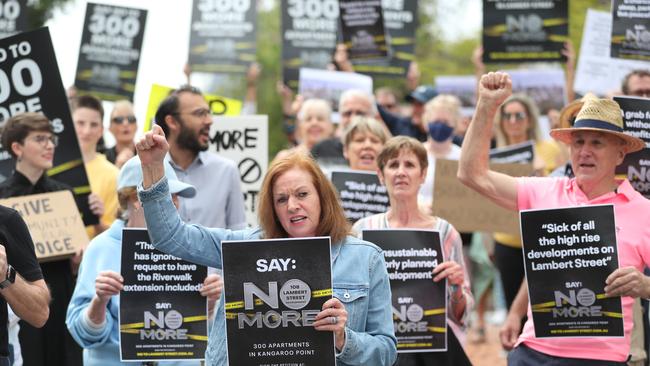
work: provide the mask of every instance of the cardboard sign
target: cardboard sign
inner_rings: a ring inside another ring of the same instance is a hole
[[[18,211],[27,225],[34,244],[36,256],[40,262],[52,261],[72,256],[79,249],[86,246],[89,240],[71,192],[66,191],[15,197],[6,199],[0,199],[0,205],[12,208]]]
[[[571,208],[520,211],[521,228],[526,276],[536,338],[557,337],[624,337],[621,297],[605,297],[603,293],[606,278],[619,267],[618,260],[614,211],[613,204]]]
[[[245,73],[256,58],[256,21],[257,15],[256,2],[250,0],[230,1],[194,0],[193,3],[190,35],[189,57],[188,61],[193,71],[208,72]]]
[[[264,115],[257,116],[246,116],[230,117],[220,116],[214,117],[210,130],[210,144],[209,150],[235,162],[239,170],[244,200],[247,224],[252,227],[257,227],[257,214],[258,198],[263,179],[266,174],[268,166],[268,116]]]
[[[342,93],[351,89],[356,89],[368,93],[368,95],[373,95],[373,81],[371,77],[357,73],[301,68],[299,75],[299,88],[298,93],[306,99],[315,98],[323,99],[329,102],[331,107],[334,112],[332,116],[333,121],[338,122],[340,118],[338,113],[339,99]]]
[[[384,25],[387,35],[388,48],[391,50],[388,60],[384,60],[378,59],[370,61],[360,60],[351,60],[354,64],[354,71],[375,77],[395,77],[400,78],[405,77],[408,71],[411,61],[415,61],[415,35],[418,25],[418,1],[388,0],[382,0],[382,5]]]
[[[120,294],[119,321],[120,360],[124,362],[164,360],[204,360],[207,345],[207,299],[198,293],[208,272],[206,267],[194,264],[157,250],[152,246],[146,229],[124,228],[122,236],[121,273],[124,279],[124,287]]]
[[[304,68],[325,69],[326,65],[331,62],[337,41],[337,33],[339,26],[339,7],[338,0],[280,0],[280,9],[282,16],[282,64],[283,82],[294,91],[298,89],[299,69]]]
[[[313,327],[314,318],[321,310],[324,303],[332,297],[330,237],[313,238],[281,239],[222,242],[222,249],[228,358],[230,365],[252,366],[285,364],[335,366],[334,336],[332,332],[318,331]]]
[[[404,229],[406,230],[363,230],[362,238],[375,244],[383,249],[391,286],[393,318],[396,336],[398,340],[397,349],[399,353],[447,351],[447,280],[434,282],[432,272],[444,259],[440,235],[438,231]]]
[[[610,53],[611,46],[610,39],[612,31],[612,17],[610,13],[588,9],[584,25],[583,35],[581,43],[580,54],[577,65],[574,87],[575,91],[583,95],[590,92],[603,96],[613,91],[620,90],[621,82],[626,74],[633,70],[648,68],[648,62],[611,58]]]
[[[88,2],[82,35],[75,80],[75,86],[80,94],[88,93],[105,100],[133,99],[147,15],[147,10],[92,3]]]
[[[360,171],[332,171],[331,176],[332,183],[336,188],[339,193],[339,198],[347,219],[354,222],[362,218],[387,211],[389,207],[389,198],[385,187],[380,182],[377,173]]]
[[[33,0],[7,0],[0,3],[0,39],[8,37],[18,33],[26,31],[30,29],[30,12],[34,2]]]
[[[650,37],[648,37],[650,30],[650,0],[636,0],[632,2],[628,0],[612,0],[612,7],[611,58],[646,60],[650,60]]]
[[[381,58],[386,59],[389,55],[389,50],[384,25],[382,4],[381,0],[339,0],[342,41],[345,45],[348,51],[348,57],[350,60],[361,59],[372,59]]]
[[[626,154],[623,163],[616,167],[616,174],[623,178],[627,178],[635,189],[647,198],[650,198],[650,99],[633,97],[613,97],[623,111],[624,131],[628,134],[640,138],[646,143],[646,148],[633,153]]]
[[[568,0],[538,0],[524,1],[496,0],[483,0],[483,43],[484,50],[483,61],[487,63],[505,62],[557,61],[566,59],[561,53],[564,44],[568,39]]]
[[[533,162],[534,158],[534,144],[532,140],[530,140],[523,143],[504,147],[491,149],[489,153],[490,163],[509,163],[528,164]]]
[[[76,201],[85,225],[98,224],[98,217],[91,213],[88,204],[90,189],[79,146],[72,120],[67,97],[60,76],[48,28],[42,28],[37,30],[24,33],[0,40],[0,53],[6,54],[7,59],[0,64],[0,121],[4,121],[17,114],[25,112],[41,112],[50,120],[54,133],[58,136],[59,144],[55,151],[53,166],[48,172],[48,176],[72,186]],[[12,174],[14,162],[8,151],[0,147],[0,179],[4,180]],[[0,128],[4,127],[4,122],[0,122]]]
[[[448,221],[460,232],[484,231],[491,232],[503,232],[518,235],[520,230],[516,212],[501,208],[473,190],[467,187],[457,179],[458,162],[449,160],[437,159],[435,172],[434,195],[434,202],[433,209],[434,215],[443,217]],[[529,176],[533,170],[531,165],[525,164],[490,164],[490,169],[515,177],[524,176]]]
[[[241,101],[211,94],[202,94],[208,103],[213,115],[237,116],[241,113],[242,105]],[[152,87],[149,98],[144,126],[144,131],[146,132],[150,130],[157,110],[160,104],[174,89],[170,87],[156,84],[152,84]]]

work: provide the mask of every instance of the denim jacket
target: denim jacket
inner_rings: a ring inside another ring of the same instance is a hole
[[[349,236],[341,243],[336,243],[331,247],[333,288],[334,296],[343,303],[348,314],[348,318],[345,331],[345,343],[343,349],[336,354],[337,365],[357,365],[390,366],[395,362],[397,341],[394,334],[390,287],[383,254],[380,248],[371,243]],[[183,224],[170,198],[167,181],[164,177],[146,191],[139,186],[138,192],[140,200],[143,204],[148,229],[153,245],[160,250],[199,264],[213,267],[222,268],[221,253],[221,240],[250,240],[259,239],[262,235],[260,229],[230,230]],[[210,334],[206,360],[209,365],[227,365],[227,358],[225,328],[225,319],[222,296],[219,305],[217,315]]]

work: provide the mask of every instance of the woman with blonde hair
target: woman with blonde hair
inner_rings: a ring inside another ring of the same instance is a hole
[[[275,158],[281,158],[285,156],[290,152],[295,150],[299,150],[303,152],[309,152],[318,143],[332,136],[334,132],[334,126],[331,120],[332,111],[328,102],[322,99],[309,99],[303,102],[297,115],[296,139],[300,142],[295,147],[280,151]]]
[[[376,159],[387,139],[387,133],[382,123],[373,118],[367,117],[354,117],[351,122],[345,129],[341,138],[343,145],[343,154],[348,162],[350,168],[354,170],[359,170],[376,171],[377,168]]]

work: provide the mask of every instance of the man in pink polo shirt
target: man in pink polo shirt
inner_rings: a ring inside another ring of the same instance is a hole
[[[498,107],[512,92],[512,82],[506,73],[489,73],[482,76],[479,85],[479,98],[475,114],[463,144],[458,174],[461,181],[501,206],[513,210],[540,209],[597,204],[614,204],[620,268],[613,272],[603,285],[605,293],[609,296],[622,296],[625,337],[621,338],[606,337],[578,338],[536,338],[529,304],[528,309],[528,319],[514,349],[508,356],[508,365],[625,365],[629,353],[632,324],[632,306],[634,297],[650,297],[650,279],[642,273],[643,266],[650,264],[650,226],[642,223],[640,219],[641,212],[650,212],[650,202],[634,190],[627,180],[616,180],[615,168],[624,160],[625,154],[642,149],[646,145],[640,139],[624,134],[620,108],[614,101],[602,99],[587,99],[579,112],[572,128],[551,130],[552,137],[569,145],[575,178],[514,178],[488,169],[489,137]],[[522,318],[526,311],[524,304],[519,311]]]

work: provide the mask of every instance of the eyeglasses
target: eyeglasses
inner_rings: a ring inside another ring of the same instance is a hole
[[[57,135],[36,135],[32,138],[32,142],[33,141],[44,147],[47,147],[48,142],[51,142],[55,148],[58,144],[59,139]]]
[[[205,108],[201,108],[190,112],[185,113],[177,112],[172,114],[177,116],[183,114],[188,114],[193,116],[197,118],[205,118],[205,117],[210,115],[211,113],[210,109]]]
[[[340,113],[343,117],[350,117],[354,115],[355,116],[366,116],[367,114],[367,112],[358,110],[347,110]]]
[[[132,115],[128,115],[130,116],[116,116],[111,119],[112,123],[119,124],[123,124],[128,122],[130,124],[134,124],[138,121],[136,121],[136,117]]]
[[[397,107],[397,104],[391,103],[387,103],[385,104],[381,104],[381,107],[387,110],[391,110]]]
[[[520,122],[527,118],[527,117],[526,113],[522,112],[518,112],[514,113],[503,113],[502,118],[504,120],[509,121],[514,117],[517,122]]]

